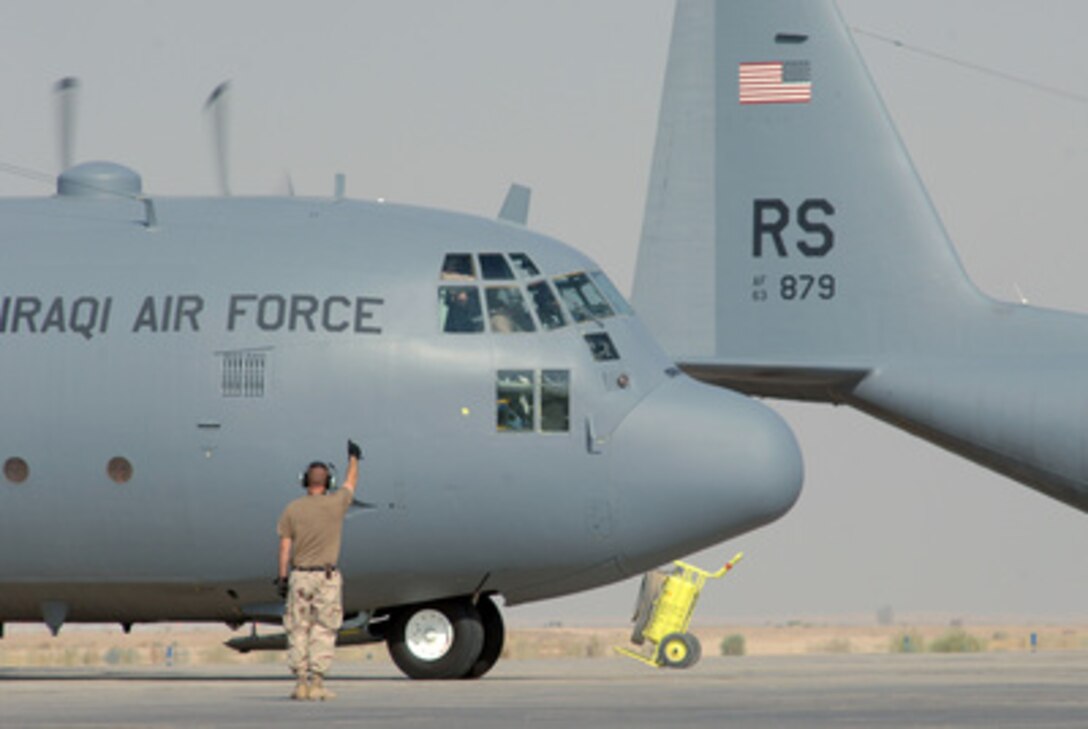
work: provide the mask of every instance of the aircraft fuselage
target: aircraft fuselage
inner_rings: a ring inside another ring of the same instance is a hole
[[[631,313],[575,318],[564,301],[565,325],[547,329],[542,310],[532,308],[531,331],[507,331],[494,319],[474,333],[442,330],[443,297],[456,288],[472,288],[489,301],[498,288],[528,301],[542,281],[554,290],[572,274],[596,272],[598,267],[574,250],[516,226],[436,211],[347,201],[253,199],[156,201],[157,223],[149,228],[138,203],[106,197],[0,202],[0,367],[6,378],[0,399],[0,621],[41,619],[45,603],[62,605],[67,621],[243,620],[268,616],[275,599],[276,517],[301,492],[296,475],[314,458],[339,463],[345,438],[358,439],[365,453],[357,504],[346,518],[342,558],[348,614],[482,592],[503,594],[508,603],[547,598],[612,582],[754,528],[783,514],[797,498],[802,471],[794,438],[776,415],[746,398],[697,383],[682,375]],[[443,278],[442,263],[449,254],[531,259],[536,275],[521,270],[510,280]],[[613,351],[599,351],[604,333]]]

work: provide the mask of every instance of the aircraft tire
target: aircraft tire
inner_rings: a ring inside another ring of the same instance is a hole
[[[480,613],[468,600],[451,600],[403,608],[394,616],[387,644],[392,659],[403,673],[413,679],[435,680],[454,679],[467,675],[483,653],[485,632]]]
[[[489,596],[483,595],[477,603],[476,607],[482,620],[484,635],[483,647],[480,655],[470,669],[463,677],[467,679],[477,679],[485,675],[495,664],[501,655],[504,644],[505,634],[504,623],[500,611]]]
[[[663,667],[682,669],[691,667],[701,658],[701,645],[696,637],[689,633],[673,633],[666,636],[661,642],[659,648],[659,658]]]

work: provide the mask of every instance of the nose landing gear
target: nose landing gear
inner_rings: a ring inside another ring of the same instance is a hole
[[[446,679],[479,678],[490,670],[501,655],[504,639],[504,626],[498,609],[488,596],[482,596],[475,604],[468,598],[441,601],[402,608],[393,618],[387,638],[387,645],[393,660],[403,673],[413,679]]]

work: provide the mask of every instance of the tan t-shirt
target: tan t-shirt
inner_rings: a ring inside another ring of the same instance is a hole
[[[308,494],[293,501],[285,508],[278,522],[277,530],[280,537],[292,539],[292,566],[298,568],[336,565],[340,551],[343,519],[352,502],[353,493],[346,489],[341,489],[330,494],[318,495]]]

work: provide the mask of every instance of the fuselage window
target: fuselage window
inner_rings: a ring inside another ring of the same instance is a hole
[[[453,280],[468,281],[476,278],[472,256],[466,253],[456,253],[452,254],[448,254],[445,258],[440,276],[442,280]]]
[[[514,280],[514,274],[504,256],[500,254],[480,254],[479,258],[482,277],[486,280]]]
[[[487,287],[486,292],[487,305],[491,331],[495,333],[535,332],[535,326],[519,288],[512,286],[504,287]]]
[[[510,258],[522,278],[531,278],[540,274],[539,270],[527,254],[521,253],[511,253]]]
[[[483,318],[479,292],[476,287],[468,286],[445,286],[438,289],[439,310],[439,324],[442,331],[449,333],[478,333],[484,330]]]
[[[632,315],[633,311],[629,304],[626,300],[606,275],[601,271],[595,271],[590,274],[594,282],[611,304],[614,310],[621,315]]]
[[[613,310],[599,290],[584,272],[555,278],[556,287],[571,316],[575,322],[582,322],[595,319],[603,319],[614,315]]]
[[[611,361],[618,360],[620,356],[610,337],[607,333],[599,332],[595,333],[586,334],[584,338],[588,346],[593,357],[597,361]]]
[[[547,433],[569,432],[570,414],[570,372],[566,370],[543,370],[541,374],[541,431]]]
[[[497,404],[497,429],[501,432],[533,432],[535,412],[535,379],[534,372],[530,370],[498,370],[496,396]]]
[[[17,457],[12,457],[5,461],[3,470],[5,478],[10,482],[16,484],[22,484],[29,478],[29,467],[27,463],[24,459]]]
[[[539,320],[542,326],[549,330],[559,329],[567,324],[558,301],[546,281],[539,281],[527,287],[532,299]]]
[[[118,484],[124,484],[129,482],[133,475],[133,469],[132,465],[126,458],[118,456],[111,459],[107,465],[107,474],[111,480]]]

